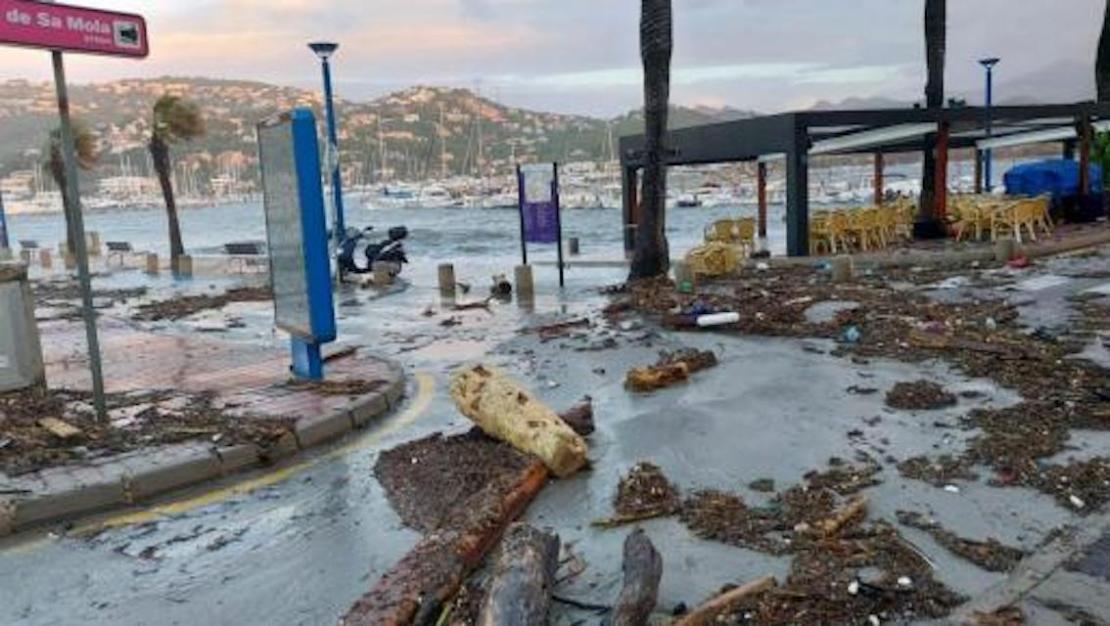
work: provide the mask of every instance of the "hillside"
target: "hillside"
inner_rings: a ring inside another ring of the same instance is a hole
[[[525,110],[496,103],[464,89],[414,87],[368,102],[339,102],[345,175],[359,184],[383,179],[416,179],[455,175],[506,174],[517,160],[599,161],[613,158],[617,137],[642,129],[642,116],[638,111],[610,120]],[[320,97],[317,92],[256,82],[169,77],[71,86],[73,114],[95,129],[101,140],[103,156],[92,177],[149,173],[144,141],[149,133],[150,108],[158,97],[169,92],[200,103],[208,121],[208,134],[197,142],[174,147],[180,174],[187,173],[203,187],[214,175],[246,182],[256,179],[254,124],[273,113],[299,106],[310,106],[320,114]],[[0,83],[0,175],[31,168],[40,159],[49,129],[57,123],[52,84],[16,80]],[[675,127],[747,116],[743,111],[676,107],[671,118]]]

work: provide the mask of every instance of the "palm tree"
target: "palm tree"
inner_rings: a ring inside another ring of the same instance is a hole
[[[944,83],[946,47],[946,0],[925,0],[924,23],[927,71],[927,81],[925,89],[926,103],[927,109],[943,108],[945,92]],[[918,218],[918,234],[923,235],[937,232],[935,198],[936,150],[937,138],[935,134],[930,134],[925,137],[922,184],[920,210]]]
[[[155,104],[153,110],[153,128],[148,146],[164,197],[168,216],[171,257],[171,266],[174,272],[178,271],[180,257],[185,254],[172,181],[172,169],[170,155],[170,146],[181,141],[188,141],[203,135],[205,131],[205,124],[199,106],[176,96],[164,95]]]
[[[1106,5],[1101,35],[1098,46],[1096,65],[1096,74],[1097,96],[1099,102],[1110,102],[1110,0]]]
[[[50,132],[46,164],[62,196],[67,238],[67,251],[74,253],[76,238],[71,217],[76,207],[69,193],[62,147],[60,127]],[[94,167],[99,159],[97,138],[87,125],[75,119],[72,126],[76,164],[80,169],[88,171]]]
[[[641,28],[641,54],[644,72],[645,156],[643,172],[642,202],[631,269],[631,279],[649,278],[665,274],[669,268],[669,254],[665,231],[666,172],[664,139],[667,128],[670,85],[670,69],[673,47],[672,0],[642,0]]]

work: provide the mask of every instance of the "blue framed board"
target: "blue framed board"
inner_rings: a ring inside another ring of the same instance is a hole
[[[292,336],[293,372],[299,377],[318,380],[323,378],[321,345],[336,340],[336,327],[316,120],[310,109],[296,109],[263,121],[257,126],[271,281],[274,295],[275,325]]]

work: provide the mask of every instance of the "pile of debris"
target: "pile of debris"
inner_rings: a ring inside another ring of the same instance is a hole
[[[149,303],[138,307],[132,317],[138,321],[177,321],[206,310],[222,309],[229,304],[241,302],[265,302],[273,300],[273,291],[268,285],[264,287],[248,287],[234,288],[220,294],[205,294],[179,297],[168,300]]]
[[[937,410],[957,405],[959,399],[953,394],[948,392],[938,384],[930,381],[922,380],[914,382],[899,382],[887,394],[885,400],[887,406],[895,409],[912,411],[931,410]]]
[[[615,517],[595,522],[594,526],[613,527],[659,517],[669,516],[678,512],[681,502],[679,491],[670,483],[658,466],[645,462],[635,466],[628,475],[621,479],[614,502]]]
[[[0,394],[0,470],[11,477],[53,466],[125,452],[148,446],[177,443],[201,439],[225,445],[254,443],[266,450],[293,430],[295,420],[291,418],[255,419],[243,416],[232,416],[216,406],[212,394],[182,394],[178,392],[153,392],[145,394],[108,394],[106,402],[111,419],[106,422],[98,420],[93,409],[91,392],[52,390],[24,390]]]

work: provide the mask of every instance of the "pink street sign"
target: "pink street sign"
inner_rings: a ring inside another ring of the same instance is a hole
[[[56,4],[49,4],[28,0],[0,0],[0,45],[12,45],[75,52],[142,58],[149,54],[146,24],[142,16]]]

